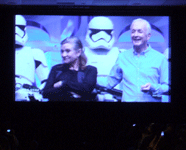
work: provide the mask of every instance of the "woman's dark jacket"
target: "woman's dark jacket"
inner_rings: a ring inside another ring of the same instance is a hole
[[[42,93],[44,98],[48,98],[51,101],[70,100],[71,98],[73,99],[71,92],[73,92],[81,96],[80,100],[88,100],[92,98],[91,96],[93,96],[91,94],[96,85],[97,79],[97,68],[94,67],[89,65],[83,70],[76,71],[74,70],[70,70],[68,66],[68,65],[63,64],[60,64],[53,66],[51,70],[45,86]],[[53,87],[54,83],[59,82],[57,81],[61,81],[63,82],[61,87],[59,88],[55,88]]]

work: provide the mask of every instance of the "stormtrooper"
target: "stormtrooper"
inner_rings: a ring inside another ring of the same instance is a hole
[[[85,47],[85,53],[88,59],[88,64],[97,67],[98,72],[97,79],[97,84],[101,85],[102,86],[106,86],[107,78],[109,74],[111,69],[115,63],[117,58],[120,51],[118,47],[114,47],[115,41],[114,30],[114,26],[112,21],[107,17],[101,16],[97,16],[99,17],[95,17],[89,22],[87,31],[86,36],[87,47]],[[100,101],[104,101],[109,98],[112,102],[113,98],[112,95],[103,93],[98,95],[99,102]],[[115,88],[120,89],[119,85]]]
[[[28,36],[26,30],[26,22],[25,18],[21,15],[16,15],[15,20],[15,101],[31,101],[31,99],[42,101],[43,99],[41,93],[40,95],[40,90],[44,87],[46,80],[48,77],[49,71],[44,53],[41,49],[37,49],[25,46],[25,44],[28,40]],[[38,75],[37,76],[41,82],[41,83],[40,87],[36,87],[34,86],[35,80],[35,75]]]

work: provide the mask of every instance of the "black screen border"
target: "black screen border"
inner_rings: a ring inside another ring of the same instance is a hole
[[[117,119],[124,119],[130,122],[141,122],[141,119],[151,122],[151,120],[164,122],[165,121],[175,121],[173,120],[181,121],[183,120],[185,101],[185,70],[185,48],[186,44],[185,39],[186,31],[183,30],[186,24],[185,18],[181,16],[186,12],[185,6],[130,6],[132,7],[126,6],[31,6],[33,5],[25,6],[0,6],[3,13],[1,20],[3,20],[3,25],[1,29],[3,34],[2,48],[3,52],[1,59],[3,63],[2,70],[3,70],[2,74],[5,78],[2,82],[1,86],[2,94],[3,110],[5,110],[13,116],[18,116],[26,111],[30,112],[31,111],[43,109],[44,110],[43,114],[47,114],[48,108],[63,113],[68,113],[68,110],[72,110],[73,114],[80,111],[81,113],[92,116],[96,115],[100,120],[102,115],[110,118],[106,115],[112,114],[110,117],[120,117]],[[35,15],[83,15],[95,16],[96,15],[113,16],[170,16],[170,36],[169,43],[171,43],[171,103],[109,103],[105,102],[101,103],[83,102],[67,102],[43,103],[35,102],[37,103],[14,102],[14,44],[14,36],[11,35],[14,33],[14,14]],[[65,108],[62,110],[59,108]]]

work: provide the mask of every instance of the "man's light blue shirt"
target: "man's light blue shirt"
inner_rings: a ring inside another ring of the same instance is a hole
[[[133,48],[124,52],[120,53],[116,62],[112,69],[108,78],[108,83],[107,87],[112,88],[122,81],[123,85],[122,90],[123,88],[122,102],[160,102],[162,93],[167,92],[169,88],[168,82],[169,74],[168,66],[168,62],[165,56],[159,52],[153,49],[149,46],[146,50],[140,53],[140,56],[135,52]],[[144,92],[141,90],[141,86],[147,84],[145,83],[150,83],[151,87],[149,91],[148,92]]]

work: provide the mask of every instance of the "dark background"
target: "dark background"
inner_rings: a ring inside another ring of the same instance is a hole
[[[88,142],[94,146],[99,145],[99,148],[112,146],[116,134],[125,127],[127,123],[131,124],[135,123],[142,124],[146,124],[154,122],[161,123],[185,123],[186,119],[185,112],[186,88],[185,83],[185,73],[186,65],[185,61],[186,41],[186,19],[183,14],[186,14],[186,10],[185,6],[170,6],[138,7],[112,6],[108,7],[88,6],[10,6],[0,6],[1,13],[0,18],[1,22],[0,29],[1,34],[0,38],[1,48],[0,60],[1,68],[0,74],[1,100],[0,106],[1,122],[8,122],[10,128],[14,128],[20,141],[24,141],[26,139],[36,139],[42,147],[51,147],[48,149],[52,149],[56,146],[61,147],[71,146],[75,144],[77,147]],[[171,103],[112,103],[74,102],[54,102],[47,103],[31,102],[27,103],[19,102],[14,102],[14,45],[11,43],[14,43],[14,19],[13,15],[16,14],[55,14],[84,15],[140,15],[151,15],[162,16],[166,15],[171,17],[170,37],[171,49],[171,77],[172,81],[171,92]]]

